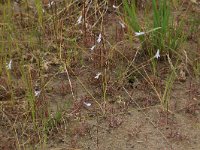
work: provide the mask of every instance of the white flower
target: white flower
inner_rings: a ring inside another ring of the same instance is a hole
[[[80,24],[82,21],[82,16],[83,15],[79,16],[78,21],[77,19],[77,24]]]
[[[97,40],[97,43],[100,43],[101,41],[102,36],[101,33],[100,33]]]
[[[118,6],[113,5],[113,8],[118,9],[120,7]]]
[[[90,49],[92,52],[96,46],[97,45],[93,45]]]
[[[125,29],[125,26],[120,20],[119,23],[123,29],[124,27]]]
[[[91,103],[85,102],[83,103],[88,107],[92,106],[91,105]]]
[[[101,74],[101,72],[98,72],[95,77],[95,79],[98,79]]]
[[[46,5],[48,6],[46,7],[50,8],[54,3],[54,1],[52,1]]]
[[[140,36],[145,34],[145,32],[135,32],[135,36]]]
[[[160,57],[160,50],[158,49],[154,57],[157,59]]]
[[[9,63],[6,63],[6,68],[10,70],[11,70],[12,64],[12,60],[10,60]]]
[[[40,95],[41,91],[35,90],[35,92],[34,92],[36,97]]]

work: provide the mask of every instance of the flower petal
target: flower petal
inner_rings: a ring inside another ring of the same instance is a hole
[[[10,60],[9,63],[6,64],[6,68],[10,70],[11,70],[12,66],[12,60]]]
[[[93,45],[90,49],[92,52],[96,46],[97,45]]]
[[[34,92],[36,97],[40,95],[41,91],[36,90],[35,92]]]
[[[78,21],[77,19],[77,24],[80,24],[82,21],[82,16],[83,15],[79,16]]]
[[[158,49],[154,57],[157,59],[160,58],[160,50]]]
[[[97,40],[97,43],[100,43],[101,41],[102,36],[101,33],[100,33]]]
[[[135,32],[135,36],[140,36],[145,34],[145,32]]]
[[[85,102],[83,103],[88,107],[92,106],[91,105],[91,103]]]
[[[101,72],[98,72],[95,77],[95,79],[98,79],[101,74]]]

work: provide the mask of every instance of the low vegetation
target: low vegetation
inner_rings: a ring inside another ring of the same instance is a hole
[[[154,149],[198,149],[200,137],[199,131],[200,123],[200,19],[200,2],[196,0],[132,0],[101,0],[81,0],[8,0],[0,2],[0,140],[0,149],[107,149]]]

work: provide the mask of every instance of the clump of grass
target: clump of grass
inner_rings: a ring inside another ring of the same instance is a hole
[[[42,1],[38,0],[35,0],[35,5],[37,10],[38,18],[38,22],[40,26],[41,28],[43,24],[43,14]]]
[[[62,113],[59,109],[58,112],[57,110],[54,116],[49,118],[46,120],[44,120],[44,131],[47,135],[49,131],[50,133],[50,129],[51,130],[57,126],[61,121],[62,117]]]
[[[159,50],[163,51],[167,50],[165,48],[166,38],[169,31],[170,21],[169,19],[170,15],[170,10],[168,2],[165,0],[159,0],[159,3],[157,7],[157,2],[156,0],[152,0],[153,14],[153,28],[156,28],[161,27],[161,29],[152,33],[152,37],[153,47],[155,47],[155,49],[161,49]]]
[[[30,74],[30,69],[28,68],[22,67],[21,69],[23,81],[25,86],[27,90],[26,92],[26,96],[28,101],[28,108],[31,113],[32,120],[36,128],[36,110],[35,103],[36,101],[34,93],[33,84],[32,78]],[[26,73],[26,68],[29,71],[27,72]]]
[[[177,76],[176,72],[176,68],[173,66],[171,61],[169,57],[169,54],[168,56],[168,60],[171,65],[171,71],[168,76],[165,82],[165,86],[164,91],[161,98],[161,104],[163,108],[163,110],[167,111],[169,110],[168,108],[171,95],[171,91],[172,91],[173,84]]]
[[[138,18],[136,12],[136,7],[134,2],[130,4],[132,5],[130,6],[131,5],[127,3],[129,2],[125,0],[124,2],[123,0],[124,8],[129,18],[127,18],[127,20],[128,22],[135,32],[139,32],[141,30],[141,26],[138,21]]]
[[[127,16],[126,15],[126,19],[129,25],[130,25],[134,32],[140,32],[141,30],[141,26],[138,20],[137,13],[136,14],[136,9],[135,2],[131,3],[131,5],[129,4],[127,0],[124,0],[123,3],[125,11]],[[139,38],[141,42],[144,42],[144,39],[141,35]]]
[[[152,80],[146,71],[147,70],[144,70],[147,77],[145,77],[139,72],[150,85],[152,89],[153,89],[157,96],[160,102],[161,106],[161,108],[163,111],[170,112],[169,107],[169,103],[171,98],[171,94],[174,83],[177,77],[176,68],[177,70],[178,59],[177,61],[175,65],[175,67],[172,63],[171,60],[168,54],[167,59],[168,57],[168,61],[170,65],[170,70],[165,80],[164,84],[164,88],[161,88],[159,85],[158,87],[154,85],[153,81]]]
[[[152,0],[152,9],[153,19],[151,19],[151,17],[147,18],[146,29],[146,31],[141,31],[143,26],[139,23],[138,19],[137,10],[134,4],[136,4],[133,2],[130,6],[127,0],[123,1],[123,2],[126,15],[125,17],[132,30],[136,33],[136,36],[138,36],[142,46],[143,51],[148,54],[148,56],[152,58],[155,54],[158,49],[159,49],[162,55],[171,54],[178,49],[181,42],[184,39],[182,35],[182,30],[181,26],[175,26],[173,20],[172,16],[171,18],[170,2],[166,0]],[[156,65],[157,63],[155,59],[152,59],[151,63],[153,68],[153,71],[155,74],[156,70]]]

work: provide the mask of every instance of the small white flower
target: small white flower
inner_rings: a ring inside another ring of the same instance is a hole
[[[85,102],[83,103],[88,107],[92,106],[91,105],[91,103]]]
[[[118,6],[113,5],[113,8],[118,9],[120,7]]]
[[[96,46],[97,45],[93,45],[90,49],[92,52]]]
[[[145,32],[135,32],[135,36],[140,36],[145,34]]]
[[[120,20],[119,23],[123,29],[124,28],[125,28],[124,22],[123,24]]]
[[[36,97],[40,95],[41,91],[35,90],[35,92],[34,92]]]
[[[101,33],[100,33],[97,40],[97,43],[100,43],[101,41],[102,36]]]
[[[10,60],[9,63],[6,63],[6,68],[10,70],[11,70],[12,64],[12,60]]]
[[[95,79],[98,79],[101,74],[101,72],[98,72],[95,77]]]
[[[46,5],[48,6],[46,7],[50,8],[54,3],[54,1],[52,1]]]
[[[160,57],[160,50],[158,49],[154,57],[157,59]]]
[[[77,19],[77,24],[81,24],[82,20],[82,16],[83,15],[79,16],[78,21]]]

